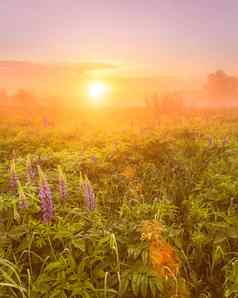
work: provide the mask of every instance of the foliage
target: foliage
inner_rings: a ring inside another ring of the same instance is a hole
[[[225,126],[216,120],[209,126],[201,121],[197,123],[189,120],[185,125],[169,125],[148,131],[138,130],[109,133],[66,130],[62,132],[52,128],[39,129],[32,127],[0,126],[0,297],[31,297],[35,298],[58,297],[204,297],[238,297],[238,263],[237,258],[238,236],[238,146],[235,124],[227,122]],[[43,221],[45,211],[50,212],[50,217]],[[44,201],[39,196],[39,191],[44,191]]]

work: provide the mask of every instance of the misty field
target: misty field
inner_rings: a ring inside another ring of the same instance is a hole
[[[186,121],[163,124],[156,127],[142,128],[131,127],[127,129],[108,132],[102,130],[70,129],[61,130],[56,127],[45,127],[0,124],[0,297],[58,297],[129,297],[227,297],[231,298],[238,297],[238,118],[231,121],[224,116],[209,120],[194,118]]]

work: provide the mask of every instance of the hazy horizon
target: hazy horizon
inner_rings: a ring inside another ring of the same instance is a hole
[[[90,1],[44,1],[40,2],[9,0],[0,3],[1,18],[0,23],[0,87],[7,90],[11,94],[20,89],[25,89],[41,96],[83,97],[88,96],[87,86],[99,82],[105,85],[110,92],[106,92],[105,99],[111,103],[121,101],[126,103],[140,101],[153,94],[174,91],[187,95],[199,93],[199,97],[203,98],[204,87],[207,83],[208,75],[220,69],[233,78],[238,77],[238,58],[236,54],[238,47],[235,29],[237,21],[238,5],[237,1],[195,1],[158,1],[154,0],[146,1],[137,1],[133,0],[123,2],[98,0]],[[236,90],[226,97],[232,98],[238,94]]]

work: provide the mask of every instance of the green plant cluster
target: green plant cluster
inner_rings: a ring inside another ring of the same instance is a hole
[[[173,297],[222,297],[233,298],[238,297],[238,134],[234,123],[223,124],[215,120],[209,127],[202,123],[189,122],[182,126],[174,125],[153,129],[105,133],[98,131],[44,129],[0,126],[0,297],[30,297],[37,298],[50,297],[96,297],[172,297],[171,291],[175,289]],[[175,249],[181,264],[177,278],[164,278],[152,270],[149,257],[148,242],[141,240],[141,227],[144,220],[155,220],[162,224],[164,237]],[[40,165],[47,177],[54,200],[54,220],[46,225],[41,218],[37,176],[34,183],[26,180],[26,160],[30,157],[34,166]],[[19,196],[9,189],[9,167],[11,159],[15,159],[16,171],[28,202],[28,207],[24,209],[19,208]],[[96,195],[96,209],[91,211],[86,210],[79,184],[80,172],[88,176]],[[62,168],[67,179],[68,194],[65,204],[61,202],[58,190],[57,166]]]

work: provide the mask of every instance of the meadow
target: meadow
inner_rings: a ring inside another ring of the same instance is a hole
[[[94,298],[125,297],[198,297],[202,298],[221,297],[234,298],[238,296],[238,117],[230,118],[224,114],[219,116],[193,117],[161,122],[155,127],[137,127],[132,125],[126,129],[106,130],[95,127],[85,129],[84,127],[70,128],[47,127],[0,121],[0,297],[31,297],[35,298],[72,297]]]

